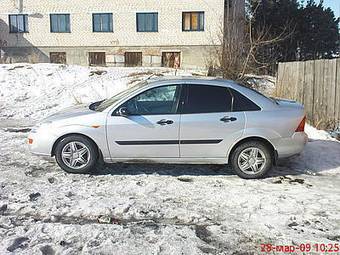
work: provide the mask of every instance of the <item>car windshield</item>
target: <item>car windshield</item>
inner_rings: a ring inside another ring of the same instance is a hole
[[[91,104],[90,109],[97,111],[103,111],[110,106],[116,102],[120,100],[129,94],[139,89],[147,84],[147,82],[145,81],[143,81],[117,94],[112,97],[107,99],[93,104],[93,107]]]

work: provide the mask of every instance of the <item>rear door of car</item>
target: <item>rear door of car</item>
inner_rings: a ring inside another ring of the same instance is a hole
[[[225,158],[228,150],[242,135],[245,125],[245,112],[232,112],[232,104],[233,97],[228,88],[223,86],[200,84],[185,84],[185,97],[181,107],[180,142],[180,156],[183,158]]]

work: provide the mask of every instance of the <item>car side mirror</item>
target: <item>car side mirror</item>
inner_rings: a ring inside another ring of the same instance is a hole
[[[127,107],[122,107],[118,109],[117,114],[118,116],[127,117],[129,115],[129,111],[128,111]]]

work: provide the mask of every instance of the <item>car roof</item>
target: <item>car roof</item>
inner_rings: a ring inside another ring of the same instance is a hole
[[[178,83],[192,83],[201,84],[212,85],[229,86],[233,84],[237,84],[233,81],[224,79],[216,77],[198,76],[158,76],[156,77],[151,77],[147,80],[147,84],[151,86],[154,85],[168,84],[169,82]]]
[[[270,109],[278,107],[273,101],[262,94],[258,92],[243,85],[237,83],[237,82],[216,77],[191,76],[162,76],[160,77],[150,78],[145,82],[147,82],[145,86],[150,88],[165,85],[169,85],[170,82],[176,84],[189,84],[219,86],[232,88],[249,98],[259,105],[263,109]]]

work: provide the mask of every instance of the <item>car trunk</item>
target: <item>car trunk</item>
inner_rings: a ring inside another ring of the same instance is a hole
[[[275,100],[278,104],[280,107],[285,108],[302,109],[304,109],[304,106],[296,101],[287,99],[276,99],[275,97]]]

